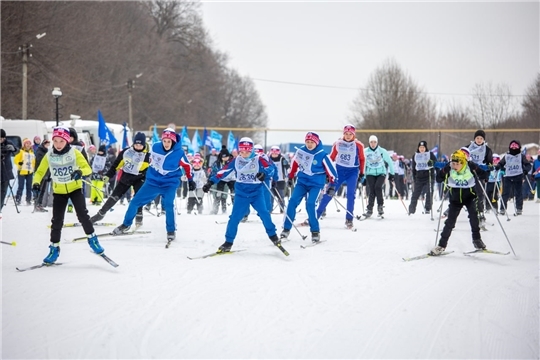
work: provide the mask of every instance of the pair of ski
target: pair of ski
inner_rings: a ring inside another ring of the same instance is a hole
[[[366,216],[366,214],[361,214],[363,215],[356,216],[357,220],[362,221],[366,220],[371,218],[380,220],[384,219],[384,216],[382,215],[378,215],[374,218],[370,215],[371,216]]]
[[[509,252],[502,252],[486,249],[477,249],[472,251],[466,252],[464,252],[463,255],[470,256],[473,254],[478,253],[492,254],[499,255],[507,255],[511,253]],[[433,255],[429,253],[413,257],[403,258],[404,261],[410,261],[424,259],[431,257],[435,257],[447,255],[452,253],[455,251],[446,251],[438,255]]]
[[[214,252],[207,254],[199,256],[191,257],[186,257],[191,260],[202,259],[219,256],[233,254],[239,252],[247,250],[245,249],[241,249],[237,250],[232,250],[225,252]],[[290,255],[288,251],[280,244],[276,244],[278,245],[274,245],[286,256]]]
[[[33,270],[39,269],[45,267],[50,267],[59,266],[63,264],[64,263],[53,263],[51,264],[43,263],[39,265],[29,266],[31,267],[21,268],[18,267],[15,269],[21,272]],[[95,254],[102,258],[109,264],[115,268],[119,266],[118,264],[103,253],[101,254]]]
[[[100,222],[96,222],[92,224],[95,226],[116,226],[116,224],[114,223]],[[78,223],[64,223],[63,227],[65,228],[70,227],[81,227],[82,225],[83,224],[76,222]],[[47,225],[48,228],[51,228],[51,225]]]
[[[99,238],[108,237],[115,237],[131,235],[143,234],[147,234],[151,233],[151,231],[145,230],[136,230],[139,228],[137,227],[136,226],[134,230],[129,230],[126,232],[118,234],[108,233],[97,234],[98,239]],[[78,242],[87,240],[89,238],[86,236],[76,238],[72,239],[72,242]]]

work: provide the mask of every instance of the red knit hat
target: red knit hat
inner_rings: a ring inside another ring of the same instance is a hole
[[[70,142],[70,132],[68,128],[60,126],[53,128],[53,132],[52,139],[56,138],[54,137],[59,137],[63,139],[68,143]]]

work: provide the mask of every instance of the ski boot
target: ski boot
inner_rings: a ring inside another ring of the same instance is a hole
[[[438,256],[442,254],[445,250],[445,248],[440,246],[435,246],[429,253],[429,255],[434,256]]]
[[[121,224],[121,225],[115,228],[110,234],[114,236],[123,234],[127,232],[130,228],[130,226],[127,226],[123,224]]]
[[[290,234],[290,229],[285,229],[281,232],[280,237],[280,239],[287,239]]]
[[[270,240],[274,243],[273,244],[277,246],[281,244],[281,242],[277,235],[272,235],[274,236],[270,236]]]
[[[506,213],[505,209],[501,209],[499,212],[499,214],[504,216]]]
[[[383,205],[378,205],[377,209],[379,217],[380,216],[382,216],[384,214]]]
[[[475,239],[477,240],[473,240],[473,244],[476,249],[480,250],[484,250],[486,247],[486,246],[481,239]]]
[[[176,236],[175,235],[175,231],[171,231],[173,232],[167,232],[167,241],[169,242],[174,241]]]
[[[90,218],[90,221],[93,223],[95,223],[102,220],[104,218],[105,214],[102,213],[100,209],[95,215]]]
[[[229,242],[225,242],[218,248],[217,253],[221,253],[230,252],[233,244]]]
[[[351,219],[347,219],[345,223],[346,228],[348,229],[352,229],[353,227],[353,220]]]
[[[72,206],[71,204],[67,206],[67,212],[69,213],[73,213],[73,204]]]
[[[522,209],[517,209],[516,211],[516,215],[518,215],[518,216],[523,214],[523,213]]]
[[[372,213],[373,215],[372,209],[367,209],[367,211],[361,216],[365,216],[363,217],[368,218],[372,216]]]
[[[135,226],[138,227],[142,226],[143,224],[143,214],[136,214],[135,221]]]
[[[43,261],[44,264],[50,265],[55,263],[59,256],[60,250],[59,243],[52,243],[49,247],[50,250],[48,255],[47,256]]]
[[[320,233],[318,232],[312,232],[311,235],[312,239],[311,237],[313,243],[318,243],[320,240]]]
[[[98,241],[97,235],[95,233],[93,234],[88,235],[88,243],[91,248],[96,254],[101,255],[103,252],[104,254],[104,250],[101,246]]]
[[[244,223],[248,221],[248,216],[250,215],[247,215],[245,216],[241,219],[242,224],[243,223]]]

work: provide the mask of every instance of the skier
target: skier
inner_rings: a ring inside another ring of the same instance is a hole
[[[48,265],[55,263],[59,256],[60,250],[59,244],[68,200],[71,200],[79,221],[88,237],[89,246],[97,254],[103,254],[104,250],[99,243],[97,236],[94,232],[94,228],[87,211],[85,199],[82,189],[83,184],[80,178],[90,175],[92,171],[87,161],[83,156],[80,151],[70,145],[70,130],[60,126],[54,128],[52,137],[53,147],[42,160],[35,174],[33,188],[36,193],[40,190],[40,184],[48,169],[51,175],[53,187],[53,205],[49,253],[43,262]]]
[[[200,215],[203,211],[203,194],[202,188],[207,180],[206,174],[202,168],[203,163],[203,159],[200,157],[194,157],[191,162],[193,169],[193,180],[196,185],[196,189],[188,192],[187,209],[187,213],[190,214],[197,204],[197,211]]]
[[[152,146],[150,158],[150,165],[144,183],[140,189],[130,202],[122,224],[113,230],[112,234],[119,235],[128,231],[131,226],[136,215],[140,208],[151,201],[158,195],[162,195],[162,208],[165,209],[167,241],[173,241],[176,236],[176,226],[175,219],[174,202],[176,195],[176,190],[180,184],[180,178],[182,174],[181,168],[183,168],[188,179],[189,190],[194,190],[196,186],[192,179],[192,168],[188,161],[180,143],[180,136],[174,132],[172,128],[166,128],[162,133],[162,141],[154,143]]]
[[[219,209],[221,203],[222,212],[224,215],[227,211],[227,200],[226,202],[228,196],[225,190],[225,186],[227,186],[231,195],[231,201],[234,205],[235,179],[234,173],[230,173],[229,176],[220,178],[219,182],[217,182],[216,189],[217,190],[214,194],[214,198],[213,207],[211,214],[217,214]],[[228,151],[222,151],[218,161],[215,162],[209,175],[209,177],[213,177],[220,171],[228,164],[232,161],[232,157]]]
[[[110,178],[114,177],[116,172],[121,170],[121,175],[108,199],[102,207],[90,220],[94,223],[100,221],[104,218],[107,213],[119,200],[125,193],[131,191],[132,185],[136,194],[144,183],[147,170],[149,166],[150,157],[149,148],[146,142],[146,138],[143,133],[139,132],[134,137],[133,145],[122,150],[107,171],[103,177],[103,182],[107,184]],[[141,226],[143,221],[142,206],[137,211],[135,222],[137,226]],[[108,162],[111,157],[107,157]]]
[[[502,177],[502,172],[494,169],[489,172],[489,177],[488,181],[486,185],[486,192],[488,196],[485,200],[485,212],[489,214],[492,205],[496,212],[498,208],[499,191],[497,191],[496,184],[500,184]],[[500,156],[497,154],[493,154],[493,158],[492,163],[495,167],[500,161]]]
[[[213,184],[217,183],[228,176],[232,173],[236,173],[235,192],[235,197],[225,234],[225,242],[218,248],[217,253],[231,252],[230,251],[237,233],[239,224],[242,219],[249,210],[250,204],[256,210],[270,239],[276,246],[280,245],[280,240],[277,236],[276,231],[276,227],[273,223],[263,197],[263,191],[267,191],[262,183],[267,175],[269,166],[268,162],[255,154],[253,142],[249,137],[242,137],[238,144],[239,156],[228,163],[216,174],[210,177],[208,181],[203,187],[204,193],[208,192]]]
[[[103,191],[102,191],[104,184],[104,173],[110,168],[111,164],[107,161],[106,150],[105,145],[101,145],[98,150],[95,156],[91,159],[90,163],[92,170],[91,178],[92,182],[92,186],[90,194],[91,203],[94,205],[100,205],[103,200]]]
[[[444,182],[445,186],[449,189],[449,212],[437,246],[432,249],[429,254],[435,256],[441,255],[445,251],[451,234],[461,210],[465,206],[468,212],[469,219],[472,235],[472,241],[475,248],[481,250],[487,248],[481,239],[478,212],[476,211],[478,198],[475,189],[475,185],[478,178],[484,176],[485,172],[476,164],[472,161],[468,161],[466,155],[461,151],[455,151],[451,156],[451,162],[447,164],[437,172],[437,182]]]
[[[468,147],[471,161],[478,165],[492,165],[493,153],[485,141],[485,130],[477,130],[474,135],[474,141],[471,141]],[[480,228],[485,228],[484,203],[484,194],[480,186],[485,186],[486,183],[489,177],[489,170],[476,184],[475,191],[478,197],[478,208],[480,223]]]
[[[347,202],[347,210],[345,214],[345,226],[350,229],[353,227],[353,216],[355,204],[355,195],[358,182],[362,182],[364,175],[365,158],[364,155],[364,146],[355,136],[356,129],[353,125],[349,124],[344,126],[343,131],[343,137],[338,139],[333,145],[329,158],[336,163],[337,175],[338,180],[333,186],[338,190],[342,184],[346,184]],[[317,218],[321,217],[334,195],[327,192],[323,196],[319,204],[316,212]]]
[[[523,176],[526,176],[531,168],[531,163],[527,161],[526,156],[521,153],[521,143],[517,140],[512,140],[509,145],[509,150],[496,167],[497,170],[504,169],[502,203],[503,206],[500,211],[501,214],[505,214],[505,209],[507,209],[507,203],[512,189],[516,200],[515,201],[516,215],[522,215],[523,205],[522,185],[523,181]]]
[[[326,193],[332,197],[335,193],[335,183],[338,181],[336,168],[325,151],[318,135],[313,132],[308,132],[305,136],[305,145],[297,149],[292,161],[291,170],[288,176],[288,183],[292,188],[294,176],[298,173],[296,184],[289,200],[284,221],[283,230],[280,235],[280,239],[287,239],[290,233],[296,213],[296,209],[304,197],[305,199],[312,242],[316,242],[320,241],[320,229],[315,207],[317,198],[319,194],[325,185],[326,179],[328,176],[329,184]]]
[[[290,166],[288,161],[281,153],[279,146],[272,146],[270,152],[270,159],[276,167],[276,172],[277,180],[272,181],[272,192],[274,196],[272,198],[272,209],[273,207],[274,198],[278,199],[280,209],[280,213],[284,213],[285,205],[284,201],[286,181],[288,173],[287,173]]]
[[[414,184],[414,188],[409,207],[409,215],[410,215],[415,213],[418,199],[425,189],[426,196],[424,213],[428,213],[431,211],[432,201],[432,185],[434,178],[433,166],[437,160],[435,156],[432,152],[427,150],[427,142],[423,140],[419,142],[417,150],[412,159],[412,171]]]
[[[377,198],[377,209],[380,217],[384,214],[383,205],[384,207],[384,200],[382,188],[386,178],[387,170],[385,164],[388,166],[388,181],[394,181],[394,172],[393,163],[386,150],[378,145],[378,138],[374,135],[369,136],[369,147],[365,151],[366,164],[365,169],[366,181],[369,192],[369,196],[366,214],[362,214],[366,217],[372,217],[375,198]]]

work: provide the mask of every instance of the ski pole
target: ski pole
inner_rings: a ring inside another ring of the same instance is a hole
[[[501,195],[501,203],[505,212],[506,218],[507,216],[507,221],[511,221],[511,219],[509,217],[508,212],[505,205],[504,200]],[[500,194],[500,189],[497,181],[495,184],[497,190]],[[496,215],[498,210],[498,208],[496,211]]]
[[[493,211],[495,212],[496,218],[511,249],[515,257],[517,258],[517,256],[507,235],[505,231],[503,226],[498,217],[497,210],[496,212],[492,205],[490,202],[490,205]],[[479,184],[485,196],[488,197],[485,189],[481,182],[479,182]],[[474,171],[475,176],[477,181],[478,181],[478,177],[476,173],[476,171]]]
[[[7,245],[16,246],[16,242],[14,241],[12,242],[0,241],[0,243]]]
[[[525,177],[529,186],[529,188],[530,192],[534,195],[535,194],[535,190],[533,190],[533,188],[529,179],[529,176],[527,175],[525,175]]]
[[[307,235],[302,235],[302,234],[294,223],[287,214],[286,210],[284,213],[284,214],[289,221],[290,221],[292,225],[299,234],[301,236],[302,240],[305,240],[307,237]],[[274,196],[270,190],[270,189],[267,184],[263,181],[261,181],[268,190],[270,191],[272,197],[273,196]]]
[[[400,193],[398,192],[400,191],[396,191],[396,192],[398,195],[399,200],[400,200],[404,207],[406,211],[407,215],[410,215],[408,210],[402,198]],[[395,181],[394,183],[394,188],[395,186]]]
[[[441,220],[443,212],[441,211],[439,213],[439,217],[437,227],[435,242],[435,246],[437,246],[439,233]],[[446,190],[445,192],[446,184],[446,178],[445,181],[443,183],[443,197],[441,203],[441,209],[442,211],[442,209],[446,195],[449,190]]]
[[[354,218],[356,217],[344,206],[333,196],[334,200],[336,204],[337,205],[341,206],[348,214]]]
[[[340,212],[340,210],[337,205],[337,198],[336,200],[335,196],[332,196],[334,200],[336,207],[336,211],[339,212]]]
[[[88,184],[90,186],[96,190],[98,195],[99,196],[101,201],[103,202],[103,198],[101,194],[102,190],[99,189],[90,182],[82,178],[80,180],[84,183]]]

